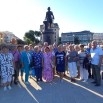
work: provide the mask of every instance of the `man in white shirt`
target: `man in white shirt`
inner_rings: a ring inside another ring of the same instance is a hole
[[[102,48],[98,47],[97,46],[97,42],[96,41],[92,41],[92,47],[90,51],[91,57],[92,71],[93,69],[94,82],[91,83],[96,83],[95,86],[100,86],[101,84],[101,79],[100,72],[100,68],[101,66],[103,53]]]

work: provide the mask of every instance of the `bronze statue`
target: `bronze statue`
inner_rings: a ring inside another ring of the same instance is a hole
[[[50,7],[49,6],[47,10],[48,10],[46,13],[46,19],[48,23],[48,27],[49,25],[50,29],[53,22],[54,16],[52,11],[50,11]]]

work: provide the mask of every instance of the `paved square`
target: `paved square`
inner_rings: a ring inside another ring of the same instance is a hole
[[[37,84],[33,79],[29,79],[30,83],[31,83],[30,85],[26,85],[22,82],[20,80],[20,84],[16,86],[13,83],[12,90],[8,91],[10,90],[4,92],[2,87],[0,87],[0,103],[103,103],[103,82],[101,87],[95,87],[94,84],[90,83],[93,80],[89,80],[88,83],[83,83],[85,82],[78,81],[75,83],[71,83],[69,79],[64,78],[63,82],[60,82],[59,78],[57,76],[52,83],[47,83],[41,82]]]

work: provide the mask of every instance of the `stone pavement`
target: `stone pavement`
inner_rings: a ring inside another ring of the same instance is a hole
[[[94,84],[90,83],[93,80],[89,80],[88,83],[80,82],[82,81],[77,81],[77,83],[71,83],[69,79],[64,78],[63,82],[60,82],[59,78],[57,76],[52,83],[47,83],[41,82],[37,84],[34,80],[35,79],[29,79],[30,83],[31,83],[30,85],[26,85],[22,82],[20,80],[20,84],[16,86],[16,85],[13,84],[12,89],[4,92],[2,87],[0,87],[0,103],[103,103],[103,82],[101,87],[95,87]]]

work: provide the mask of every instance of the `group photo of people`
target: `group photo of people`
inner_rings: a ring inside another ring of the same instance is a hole
[[[93,83],[95,87],[96,86],[101,86],[102,76],[102,67],[103,59],[102,61],[103,55],[102,45],[98,45],[97,41],[93,41],[86,45],[81,44],[77,45],[68,43],[56,45],[58,44],[54,43],[53,45],[49,45],[48,42],[44,42],[44,43],[42,46],[41,44],[35,45],[30,44],[28,45],[12,45],[14,46],[2,45],[0,48],[1,48],[0,53],[0,88],[3,88],[4,90],[5,91],[13,89],[12,86],[13,85],[18,85],[18,84],[20,80],[26,84],[27,85],[29,85],[30,84],[29,79],[31,78],[35,78],[35,82],[39,83],[40,82],[52,83],[53,81],[56,77],[56,74],[59,78],[59,80],[61,83],[63,82],[65,77],[71,81],[69,82],[76,83],[77,81],[78,80],[84,82],[88,82],[89,79],[91,79],[91,83]]]

